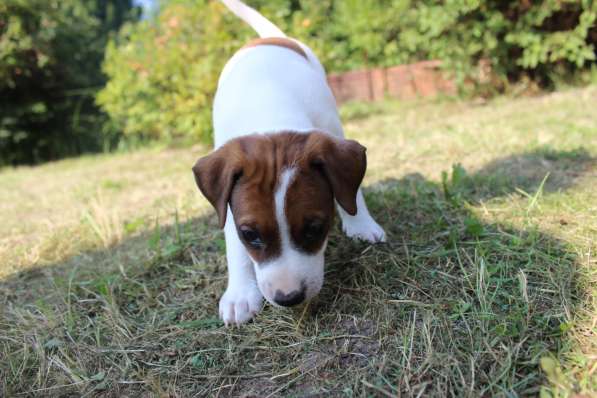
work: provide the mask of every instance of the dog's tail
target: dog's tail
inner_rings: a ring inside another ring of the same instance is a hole
[[[248,6],[239,0],[220,0],[226,5],[228,9],[254,29],[258,33],[261,38],[274,37],[286,37],[286,35],[275,25],[254,9]]]

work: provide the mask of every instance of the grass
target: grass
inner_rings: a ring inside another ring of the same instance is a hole
[[[372,246],[346,239],[336,226],[327,252],[326,283],[320,295],[306,306],[285,310],[266,307],[255,321],[239,329],[225,329],[217,318],[217,302],[226,285],[224,242],[213,213],[195,187],[189,167],[207,148],[139,152],[79,158],[40,166],[0,170],[0,396],[348,396],[595,396],[597,389],[597,269],[595,260],[597,227],[597,117],[594,108],[597,86],[529,98],[499,98],[484,104],[448,100],[344,107],[347,133],[368,146],[369,166],[365,184],[372,211],[388,232],[389,244]]]

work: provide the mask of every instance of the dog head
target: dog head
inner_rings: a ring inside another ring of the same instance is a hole
[[[350,215],[357,213],[356,194],[366,170],[365,148],[355,141],[335,138],[321,132],[303,133],[286,133],[243,136],[230,141],[209,155],[198,160],[193,169],[198,188],[216,209],[221,229],[225,226],[228,206],[231,211],[236,230],[253,263],[259,287],[265,298],[274,305],[291,306],[315,296],[322,288],[324,271],[324,253],[334,214],[334,200]]]

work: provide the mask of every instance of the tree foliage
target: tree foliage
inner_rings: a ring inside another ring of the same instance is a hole
[[[127,139],[175,142],[209,142],[211,133],[211,104],[219,73],[227,59],[255,33],[215,0],[162,0],[160,10],[154,17],[133,23],[138,15],[130,0],[5,0],[0,3],[0,164],[31,163],[113,146],[122,132]],[[526,0],[514,2],[480,0],[246,0],[290,35],[301,39],[313,48],[329,71],[341,71],[367,67],[386,66],[427,59],[441,59],[445,68],[460,82],[474,81],[480,59],[489,64],[497,82],[505,83],[525,75],[544,85],[593,67],[595,59],[597,4],[594,0]],[[109,34],[122,26],[117,36]],[[99,66],[103,58],[103,75]]]
[[[32,163],[99,149],[111,138],[102,133],[106,118],[94,103],[94,95],[105,82],[105,77],[101,72],[101,64],[106,43],[110,32],[118,29],[123,22],[135,15],[131,0],[3,0],[0,4],[0,164]]]
[[[491,0],[268,0],[254,0],[246,2],[257,8],[290,35],[305,41],[315,50],[328,70],[339,71],[372,66],[386,66],[427,59],[442,59],[447,70],[461,82],[473,79],[480,59],[488,61],[497,77],[503,81],[514,79],[526,74],[546,85],[560,74],[570,74],[590,66],[595,59],[597,5],[592,0],[558,0],[507,2]],[[228,57],[255,34],[217,2],[201,0],[193,1],[171,0],[164,3],[156,19],[129,25],[109,44],[104,65],[109,81],[98,97],[98,102],[128,136],[167,140],[209,141],[211,126],[210,109],[218,75]]]
[[[218,3],[201,1],[191,3],[172,1],[161,11],[156,20],[149,20],[124,27],[116,40],[110,42],[106,51],[105,72],[111,79],[98,96],[98,102],[112,118],[125,135],[149,139],[168,140],[209,139],[211,128],[210,107],[218,76],[225,59],[240,46],[241,30],[248,37],[249,31],[244,27]]]

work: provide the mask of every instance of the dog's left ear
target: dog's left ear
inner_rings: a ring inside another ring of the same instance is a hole
[[[225,145],[208,155],[199,159],[192,169],[194,174],[195,180],[199,189],[216,210],[219,220],[219,225],[222,229],[225,224],[228,205],[234,185],[242,173],[242,163],[239,158],[232,153],[233,149],[229,145]]]
[[[338,139],[327,134],[318,132],[311,133],[306,145],[306,151],[310,166],[321,171],[330,184],[335,198],[338,203],[348,214],[353,215],[357,213],[356,195],[359,187],[364,177],[366,169],[366,148],[354,140]]]

